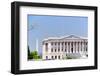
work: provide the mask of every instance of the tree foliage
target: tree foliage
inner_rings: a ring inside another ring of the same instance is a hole
[[[38,52],[35,50],[31,52],[30,51],[28,46],[28,59],[41,59],[41,56],[39,56]]]
[[[28,47],[28,59],[33,59],[33,57],[30,52],[29,45]]]

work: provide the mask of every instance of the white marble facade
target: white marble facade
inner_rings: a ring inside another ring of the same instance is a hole
[[[47,60],[60,59],[62,59],[67,58],[65,57],[71,54],[80,54],[82,58],[82,55],[88,55],[88,42],[87,38],[79,37],[78,37],[74,35],[69,35],[71,36],[63,37],[57,37],[59,38],[51,37],[53,38],[44,39],[42,43],[42,49],[43,47],[42,52],[42,59]]]

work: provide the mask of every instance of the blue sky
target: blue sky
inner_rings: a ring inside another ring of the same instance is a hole
[[[72,16],[54,16],[38,15],[28,15],[28,44],[31,51],[35,50],[36,48],[36,39],[38,39],[39,43],[39,51],[40,55],[42,51],[42,47],[41,43],[42,45],[42,40],[49,37],[57,37],[62,36],[73,35],[73,34],[77,36],[80,36],[87,37],[88,33],[88,17]]]

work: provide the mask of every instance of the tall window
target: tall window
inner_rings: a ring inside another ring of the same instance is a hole
[[[59,47],[60,46],[60,42],[58,42]]]
[[[62,48],[64,43],[65,42],[62,42]]]
[[[87,50],[88,45],[86,41],[86,43],[86,52],[88,49]]]
[[[53,42],[51,44],[53,47]]]
[[[62,51],[63,53],[63,49],[62,47]]]
[[[66,53],[66,48],[65,51]]]
[[[46,56],[46,59],[48,59],[48,56]]]
[[[55,56],[55,59],[57,59],[57,56]]]
[[[52,47],[51,52],[53,52],[53,48]]]
[[[60,49],[58,47],[58,52],[60,52]]]
[[[73,54],[73,41],[71,44],[71,51]]]
[[[60,48],[60,42],[58,42],[58,49],[61,49]],[[59,51],[60,50],[58,50],[58,51]]]
[[[55,44],[56,46],[56,41]]]
[[[72,46],[71,51],[73,54],[73,48]]]
[[[87,41],[86,43],[86,47],[88,45]]]
[[[86,53],[87,51],[87,46],[86,48]]]
[[[56,48],[55,51],[56,53]]]
[[[65,42],[65,45],[67,45],[67,42]]]
[[[47,53],[48,49],[48,43],[45,44],[46,48],[45,47]]]
[[[76,42],[74,43],[75,49],[74,49],[76,53]]]
[[[58,56],[58,59],[60,59],[60,56]]]
[[[52,59],[55,59],[53,57],[52,55]]]
[[[78,53],[79,51],[79,41],[78,43]]]

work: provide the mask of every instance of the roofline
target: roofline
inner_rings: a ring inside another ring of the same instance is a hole
[[[58,37],[49,37],[44,39],[43,41],[52,40],[58,39],[59,40],[64,38],[67,37],[72,36],[70,35],[66,36],[62,36]],[[89,39],[87,37],[77,36],[78,37],[81,39]],[[65,38],[68,39],[79,39],[77,38]],[[75,34],[74,36],[76,36]]]

